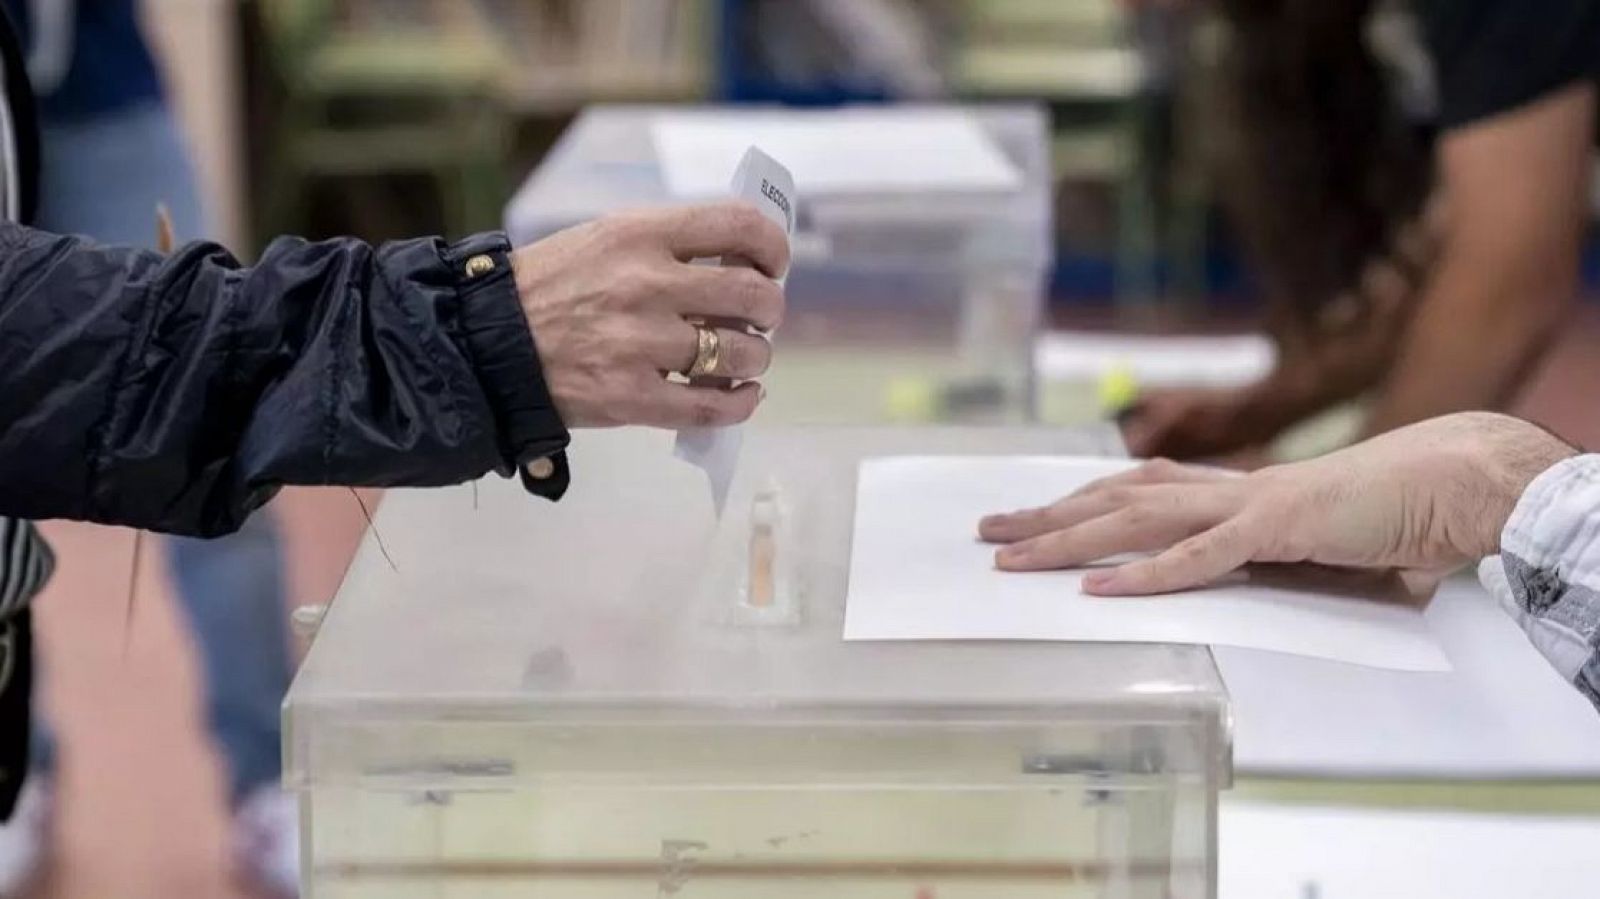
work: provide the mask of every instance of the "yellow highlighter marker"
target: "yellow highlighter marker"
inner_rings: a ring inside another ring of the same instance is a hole
[[[1125,413],[1137,403],[1140,392],[1139,384],[1131,368],[1125,364],[1119,364],[1114,366],[1101,377],[1097,386],[1098,401],[1103,414],[1109,417],[1116,418]]]

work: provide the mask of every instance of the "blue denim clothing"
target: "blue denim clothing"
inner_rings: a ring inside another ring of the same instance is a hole
[[[192,625],[203,665],[209,725],[227,763],[233,797],[237,800],[256,787],[278,780],[280,773],[280,705],[291,676],[280,541],[269,512],[254,515],[239,533],[212,541],[162,537],[180,599]],[[47,123],[42,132],[44,165],[39,227],[56,232],[84,234],[106,243],[152,246],[156,238],[156,204],[167,205],[179,240],[206,235],[204,219],[187,151],[168,110],[158,102],[145,102],[89,120]],[[37,757],[47,765],[50,753],[46,735],[37,747]]]

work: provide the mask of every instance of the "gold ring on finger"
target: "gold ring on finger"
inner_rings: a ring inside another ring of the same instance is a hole
[[[696,356],[690,367],[685,373],[689,378],[695,378],[715,375],[721,363],[721,340],[719,332],[714,328],[702,325],[695,325],[697,336]]]

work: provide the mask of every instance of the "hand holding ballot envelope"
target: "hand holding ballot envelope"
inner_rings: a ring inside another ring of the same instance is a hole
[[[1202,585],[1250,562],[1305,562],[1334,566],[1430,571],[1453,568],[1500,551],[1501,533],[1524,491],[1537,476],[1577,451],[1537,426],[1495,413],[1461,413],[1413,425],[1317,459],[1269,468],[1246,475],[1158,460],[1096,482],[1047,506],[983,518],[979,528],[982,539],[1002,545],[994,557],[998,568],[1019,571],[1079,567],[1123,553],[1158,553],[1152,557],[1087,573],[1081,583],[1086,592],[1108,596],[1165,593]]]
[[[751,380],[765,373],[772,359],[769,341],[733,324],[746,324],[762,332],[777,327],[784,313],[784,294],[778,282],[790,263],[787,234],[748,202],[727,202],[612,215],[559,233],[522,249],[514,257],[517,288],[538,350],[551,395],[563,420],[571,427],[644,425],[667,428],[734,424],[750,418],[761,400],[761,386]],[[666,376],[671,372],[732,378],[733,387],[673,382]],[[691,260],[735,255],[749,261],[751,268],[691,265]]]

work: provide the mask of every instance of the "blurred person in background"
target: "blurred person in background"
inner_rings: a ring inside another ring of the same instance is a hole
[[[1280,361],[1263,381],[1243,388],[1152,390],[1123,414],[1123,430],[1131,451],[1138,456],[1209,457],[1262,447],[1287,428],[1325,409],[1371,394],[1364,436],[1460,409],[1500,409],[1513,399],[1564,318],[1578,289],[1581,242],[1588,223],[1597,75],[1600,71],[1600,5],[1588,0],[1419,0],[1403,9],[1369,0],[1216,0],[1231,35],[1223,56],[1223,116],[1229,140],[1221,165],[1222,196],[1259,276]],[[1375,51],[1398,64],[1388,71]]]
[[[140,31],[135,0],[3,0],[24,34],[29,74],[38,102],[43,160],[37,226],[56,233],[85,235],[105,244],[153,246],[157,204],[166,205],[178,235],[200,237],[207,233],[204,209],[186,147],[165,98],[156,63]],[[202,660],[208,726],[222,758],[235,825],[234,839],[240,862],[252,876],[277,885],[292,885],[297,867],[294,806],[280,788],[280,707],[291,676],[284,590],[284,562],[279,530],[270,513],[253,515],[237,533],[211,541],[173,537],[161,541]],[[0,894],[30,878],[47,856],[55,742],[42,720],[36,724],[35,777],[17,823],[0,829]]]

